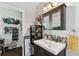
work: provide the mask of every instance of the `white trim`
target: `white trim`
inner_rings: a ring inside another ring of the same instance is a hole
[[[23,10],[22,13],[22,56],[24,56],[24,29],[23,31],[24,27],[23,29],[24,25],[25,24],[23,24],[25,19],[25,15]]]

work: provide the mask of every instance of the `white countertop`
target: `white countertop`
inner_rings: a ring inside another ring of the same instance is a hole
[[[52,53],[56,55],[62,51],[66,46],[66,44],[64,43],[57,42],[45,39],[41,39],[39,40],[35,40],[34,43],[39,46]]]

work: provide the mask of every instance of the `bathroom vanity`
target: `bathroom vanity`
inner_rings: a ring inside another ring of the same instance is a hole
[[[45,39],[41,39],[39,40],[35,40],[34,43],[34,55],[37,56],[65,56],[66,54],[66,44],[64,43],[56,42]]]
[[[42,27],[43,25],[45,29],[41,31],[42,33],[43,31],[42,35],[42,37],[38,39],[37,37],[36,39],[34,38],[35,39],[31,42],[35,44],[33,44],[34,48],[34,56],[65,56],[66,54],[66,42],[64,43],[61,42],[63,38],[63,36],[59,37],[57,37],[56,38],[57,34],[57,31],[56,34],[55,34],[56,36],[52,35],[53,34],[55,33],[53,33],[51,34],[51,32],[44,32],[44,31],[45,30],[49,30],[47,31],[51,30],[55,30],[59,31],[60,30],[65,30],[66,28],[66,19],[65,21],[66,13],[66,5],[64,4],[62,4],[58,6],[57,7],[52,9],[48,11],[43,14],[42,13],[43,20],[41,21],[42,23]],[[37,34],[33,36],[39,37],[37,35]],[[33,39],[32,35],[31,37],[31,41]],[[46,35],[47,38],[46,39],[44,38]],[[58,35],[60,36],[62,34]],[[40,34],[39,36],[41,36]],[[49,37],[50,35],[50,39]],[[53,40],[50,40],[51,39]]]

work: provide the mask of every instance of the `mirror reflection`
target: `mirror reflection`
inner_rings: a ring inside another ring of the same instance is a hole
[[[61,19],[60,15],[60,11],[57,12],[53,14],[52,15],[52,25],[53,29],[58,28],[62,27],[61,26],[61,20],[59,19]]]
[[[49,16],[45,16],[47,17],[44,17],[43,24],[44,27],[45,25],[45,29],[50,29],[49,18]]]

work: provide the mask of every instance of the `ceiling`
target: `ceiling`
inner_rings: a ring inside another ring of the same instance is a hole
[[[25,18],[26,19],[31,19],[29,20],[34,19],[35,19],[36,15],[37,11],[36,13],[37,9],[37,7],[40,7],[38,6],[45,3],[43,2],[44,3],[40,2],[0,2],[14,7],[24,10]],[[69,2],[69,4],[70,4],[70,3]]]
[[[2,2],[4,3],[18,8],[23,9],[23,10],[28,9],[32,10],[32,8],[36,8],[36,6],[37,6],[42,2]]]
[[[36,7],[42,2],[0,2],[14,7],[24,10],[25,15],[25,19],[31,19],[29,20],[34,19],[35,19],[36,15]]]

